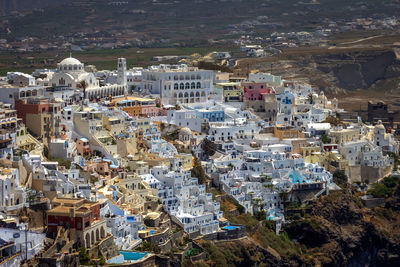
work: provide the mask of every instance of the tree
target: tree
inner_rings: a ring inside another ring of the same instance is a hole
[[[321,138],[322,143],[326,144],[330,144],[331,142],[331,138],[330,138],[326,135],[322,135]]]
[[[89,255],[85,247],[80,247],[78,248],[80,264],[83,265],[88,265],[90,260]]]
[[[307,98],[309,103],[312,104],[314,104],[314,101],[313,94],[309,93],[311,94],[308,94],[308,98]]]
[[[191,168],[191,173],[192,177],[197,177],[198,179],[199,184],[205,184],[207,180],[205,172],[203,168],[199,159],[195,157],[194,160],[194,165],[192,169]]]
[[[217,149],[217,145],[213,142],[206,138],[205,138],[202,143],[202,149],[206,156],[207,155],[209,157],[214,155]]]
[[[370,194],[374,196],[376,198],[387,198],[391,196],[393,192],[392,193],[392,189],[389,188],[383,184],[377,183],[375,183],[372,189],[368,190],[368,194]]]
[[[84,80],[80,81],[77,85],[77,87],[82,89],[83,91],[83,95],[84,95],[83,97],[85,100],[86,96],[86,88],[88,87],[88,83]]]
[[[333,174],[333,181],[338,185],[341,187],[346,187],[348,179],[348,178],[344,171],[342,170],[337,169]]]
[[[342,124],[342,121],[339,119],[333,116],[329,116],[322,122],[329,123],[334,126],[337,126]]]

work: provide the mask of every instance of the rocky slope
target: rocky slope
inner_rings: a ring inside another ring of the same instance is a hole
[[[345,91],[359,89],[398,90],[398,83],[385,88],[378,87],[386,85],[380,82],[395,79],[400,77],[400,60],[397,52],[393,49],[379,49],[377,50],[366,50],[346,52],[336,51],[331,53],[326,51],[309,55],[303,54],[284,56],[273,62],[273,73],[291,79],[295,79],[307,82],[316,87],[329,93],[334,93],[339,94]],[[263,71],[271,72],[271,62],[260,62],[255,64],[253,68]]]
[[[348,188],[342,191],[333,192],[329,195],[312,203],[302,217],[293,221],[284,228],[284,234],[276,235],[266,223],[257,221],[254,217],[246,214],[228,218],[235,223],[247,224],[247,237],[238,240],[214,243],[207,241],[200,241],[208,257],[198,262],[185,262],[187,266],[309,266],[349,266],[354,267],[363,266],[400,266],[400,186],[393,197],[387,200],[385,206],[372,209],[365,208],[361,202],[357,193],[353,192]]]
[[[315,262],[327,266],[400,266],[400,237],[398,229],[400,215],[398,211],[393,212],[390,206],[384,209],[378,208],[372,210],[364,208],[357,197],[353,196],[351,192],[348,190],[343,192],[336,192],[322,200],[317,202],[313,206],[310,217],[296,222],[288,226],[287,231],[290,237],[307,246],[309,254],[314,256]],[[390,203],[396,203],[398,206],[398,196],[390,200]],[[390,216],[387,216],[387,211]]]

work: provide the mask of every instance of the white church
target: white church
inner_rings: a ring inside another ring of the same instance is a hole
[[[57,64],[57,70],[54,72],[47,73],[47,77],[43,79],[37,79],[35,83],[39,86],[63,87],[73,89],[78,89],[83,92],[84,98],[94,100],[94,99],[112,96],[112,97],[125,95],[127,92],[126,58],[118,58],[118,76],[116,84],[108,84],[100,87],[99,82],[93,73],[85,71],[84,66],[77,58],[69,57]],[[83,83],[86,86],[82,86]]]

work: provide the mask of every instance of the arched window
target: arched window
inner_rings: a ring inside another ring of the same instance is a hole
[[[62,76],[59,80],[59,85],[65,85],[65,80]]]
[[[184,89],[184,83],[181,83],[180,85],[180,89]]]
[[[77,65],[74,65],[74,70],[77,70]]]
[[[200,74],[197,74],[197,79],[200,80],[201,78]]]
[[[187,73],[185,77],[186,80],[190,80],[190,77]]]
[[[174,80],[178,80],[178,76],[176,74],[174,77]]]
[[[196,78],[196,77],[193,73],[191,76],[192,81],[193,80],[197,79]]]
[[[188,83],[185,84],[185,89],[190,89],[190,84]]]
[[[184,75],[180,75],[180,80],[184,80]]]
[[[201,83],[199,81],[197,84],[197,89],[200,89],[201,87]]]
[[[195,82],[192,82],[191,85],[191,89],[195,89],[196,87],[196,86]]]
[[[174,87],[175,90],[179,89],[179,86],[177,82],[176,84],[175,82]]]

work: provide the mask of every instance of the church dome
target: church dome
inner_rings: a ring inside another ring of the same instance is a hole
[[[375,127],[376,130],[382,129],[380,130],[385,130],[385,129],[384,125],[383,125],[381,120],[380,119]]]
[[[71,57],[67,58],[66,58],[56,65],[58,65],[58,70],[64,72],[68,73],[71,72],[83,72],[84,70],[84,64],[79,61],[78,59]]]
[[[72,57],[68,57],[70,58],[67,58],[61,61],[59,64],[64,65],[76,65],[83,64],[77,59]]]
[[[181,135],[192,135],[192,132],[190,128],[186,127],[185,127],[181,129],[179,133]]]

